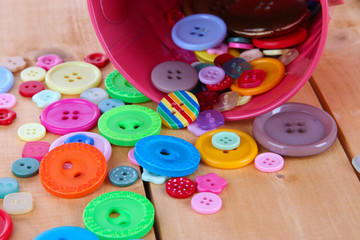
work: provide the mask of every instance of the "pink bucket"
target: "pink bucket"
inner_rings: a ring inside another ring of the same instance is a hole
[[[157,65],[165,61],[174,60],[174,52],[177,47],[171,40],[171,27],[166,18],[166,12],[175,7],[179,7],[179,1],[173,0],[88,0],[88,6],[93,25],[97,35],[108,57],[121,74],[136,88],[157,103],[166,95],[155,88],[150,79],[152,69]],[[277,107],[285,102],[298,92],[311,76],[322,54],[326,41],[329,19],[329,5],[335,5],[344,2],[341,0],[320,0],[323,9],[312,20],[308,28],[309,36],[306,41],[297,47],[300,54],[298,58],[286,67],[286,76],[275,88],[263,94],[255,96],[249,103],[223,113],[227,120],[238,120],[250,118],[263,114]]]

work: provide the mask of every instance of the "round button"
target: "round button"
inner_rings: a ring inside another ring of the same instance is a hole
[[[81,239],[92,240],[99,240],[99,239],[95,234],[88,230],[83,228],[72,226],[61,226],[63,227],[58,227],[50,229],[40,234],[36,237],[35,236],[34,240],[62,240],[60,239],[67,240],[77,240]]]
[[[299,55],[299,51],[297,49],[293,48],[294,49],[291,49],[286,53],[280,56],[278,59],[280,61],[286,66],[295,60]]]
[[[216,148],[222,150],[232,150],[236,148],[240,145],[240,138],[236,133],[230,132],[221,132],[214,134],[212,137],[212,145]]]
[[[192,209],[201,214],[213,214],[221,210],[222,205],[222,201],[220,197],[216,194],[208,192],[204,192],[194,195],[194,196],[191,200]]]
[[[255,47],[251,44],[241,43],[229,42],[229,44],[228,44],[230,48],[245,49],[252,49]]]
[[[251,69],[251,67],[249,63],[243,59],[241,58],[234,58],[228,61],[229,62],[224,63],[223,68],[227,75],[228,75],[232,78],[238,78],[243,72]]]
[[[59,101],[61,98],[61,94],[55,91],[50,90],[46,89],[47,90],[43,90],[37,93],[32,96],[32,100],[39,108],[43,108],[51,104],[52,103]]]
[[[169,93],[175,91],[182,90],[189,91],[194,89],[198,82],[198,75],[196,70],[188,64],[183,62],[177,61],[169,61],[158,64],[152,71],[151,74],[151,79],[154,86],[160,91],[165,93]]]
[[[226,36],[227,31],[226,26],[223,20],[213,15],[207,14],[193,14],[182,19],[177,22],[172,29],[171,35],[174,42],[180,47],[189,50],[205,50],[212,47],[216,46],[222,42]]]
[[[195,180],[195,181],[197,185],[197,190],[200,192],[210,192],[218,194],[220,194],[227,184],[227,181],[223,178],[219,176],[215,173],[208,173],[208,174],[201,176],[196,177]]]
[[[99,133],[107,139],[111,143],[115,145],[122,146],[134,146],[138,140],[147,136],[159,134],[161,129],[161,120],[159,116],[156,112],[149,108],[137,105],[127,105],[115,108],[108,111],[101,116],[98,122]]]
[[[30,142],[26,142],[23,148],[22,153],[22,157],[25,158],[33,158],[41,162],[44,156],[48,153],[50,145],[48,142],[34,141]]]
[[[51,90],[55,90],[63,94],[73,95],[71,94],[79,94],[87,89],[98,86],[101,81],[101,73],[99,69],[95,66],[91,64],[84,62],[79,62],[75,61],[71,62],[62,63],[50,69],[47,73],[45,78],[46,84]]]
[[[135,148],[132,148],[128,153],[128,160],[133,164],[137,166],[140,166],[135,158],[134,154],[135,152]]]
[[[43,138],[46,134],[46,130],[44,126],[38,123],[29,123],[22,125],[18,130],[18,136],[21,140],[26,141],[37,141]]]
[[[101,135],[91,132],[73,132],[75,133],[70,133],[62,136],[56,139],[51,145],[49,149],[49,151],[61,145],[65,144],[65,140],[72,136],[80,134],[85,135],[94,140],[94,142],[93,146],[95,147],[102,152],[107,162],[110,158],[112,153],[112,149],[111,145],[108,140],[101,136]]]
[[[196,98],[192,93],[185,91],[176,91],[169,94],[162,99],[157,107],[157,111],[162,119],[162,123],[167,127],[174,129],[180,129],[186,127],[194,121],[197,117],[199,113],[199,109],[200,107],[198,102]]]
[[[228,45],[224,44],[225,43],[220,43],[220,44],[212,48],[206,49],[207,53],[212,54],[221,55],[219,54],[224,54],[228,52]]]
[[[238,100],[240,97],[238,93],[233,91],[228,91],[230,92],[226,92],[220,95],[217,103],[213,105],[213,108],[218,111],[221,112],[227,111],[236,107]]]
[[[46,107],[42,112],[40,116],[41,123],[45,126],[47,130],[53,133],[61,135],[66,134],[71,132],[82,131],[87,131],[91,129],[96,126],[98,119],[100,115],[100,111],[96,105],[86,100],[82,99],[64,99],[53,103]]]
[[[66,138],[64,142],[65,144],[75,142],[81,142],[87,144],[94,145],[94,139],[84,134],[78,133],[79,134],[72,135]]]
[[[226,39],[226,42],[229,43],[239,43],[250,44],[252,43],[252,39],[248,38],[238,37],[230,37]]]
[[[254,160],[258,152],[258,148],[256,143],[254,139],[249,135],[241,131],[230,129],[216,129],[208,132],[200,136],[196,142],[195,146],[200,151],[202,161],[207,164],[215,168],[230,169],[240,168],[249,164]],[[237,134],[240,138],[240,145],[236,149],[230,150],[221,150],[214,147],[211,142],[212,136],[220,132],[232,132]]]
[[[212,109],[214,104],[216,104],[218,101],[219,96],[217,92],[213,91],[203,91],[196,94],[196,97],[199,103],[200,107],[200,112],[202,112],[206,110]]]
[[[121,100],[128,103],[140,103],[150,101],[150,99],[143,94],[129,83],[117,70],[116,70],[107,75],[107,76],[105,80],[105,84],[106,90],[110,96],[110,97]]]
[[[88,63],[92,64],[100,68],[104,67],[109,61],[109,60],[105,54],[101,53],[93,53],[89,54],[84,57],[84,61]]]
[[[198,150],[190,143],[182,139],[174,137],[161,135],[149,136],[138,141],[135,147],[135,158],[142,167],[156,174],[172,177],[180,177],[189,175],[197,169],[200,161],[200,155]]]
[[[225,77],[225,73],[223,69],[219,67],[215,66],[209,66],[200,70],[199,75],[199,79],[202,83],[207,84],[215,84],[219,83],[223,81]]]
[[[211,130],[221,126],[224,125],[225,121],[224,117],[219,111],[211,109],[212,110],[208,110],[201,112],[196,120],[196,122],[199,127],[200,128],[206,130]]]
[[[230,76],[226,75],[223,81],[220,82],[216,84],[206,84],[206,88],[211,91],[219,91],[224,90],[230,87],[232,83],[232,78]]]
[[[255,69],[257,70],[250,70],[243,72],[237,81],[239,87],[242,88],[253,88],[259,86],[263,81],[265,77],[265,73],[264,71],[260,69]]]
[[[152,228],[154,221],[155,213],[153,205],[148,199],[141,195],[133,192],[125,191],[118,191],[116,192],[109,192],[99,196],[90,202],[86,207],[84,211],[83,218],[85,227],[97,235],[101,239],[131,239],[140,238],[146,235]]]
[[[101,113],[104,113],[116,107],[125,105],[124,102],[119,99],[104,99],[98,104],[99,110],[100,108]]]
[[[40,164],[38,160],[33,158],[21,158],[13,162],[13,163],[11,167],[12,173],[16,176],[22,178],[28,178],[34,176],[38,173]]]
[[[9,109],[13,107],[16,103],[16,99],[14,95],[9,93],[0,93],[0,108],[5,108]]]
[[[40,56],[37,60],[36,66],[39,67],[44,68],[42,69],[48,70],[64,62],[60,57],[56,55],[50,54],[51,55],[46,55]]]
[[[97,105],[102,101],[109,98],[108,94],[107,93],[104,89],[100,88],[91,88],[86,90],[80,94],[80,98],[87,100]]]
[[[257,169],[263,172],[276,172],[282,169],[284,165],[284,160],[282,156],[278,154],[269,152],[264,153],[260,154],[256,157],[254,162]]]
[[[183,177],[175,177],[177,178],[172,178],[167,181],[165,187],[167,194],[172,197],[182,199],[187,198],[191,196],[195,193],[196,189],[195,183],[191,180],[187,178]]]
[[[262,52],[258,49],[250,49],[252,50],[247,50],[241,53],[239,56],[241,58],[248,62],[252,61],[259,58],[263,58],[264,56]]]
[[[19,192],[19,184],[17,180],[13,178],[9,177],[4,177],[0,178],[0,185],[4,186],[0,188],[0,198],[4,198],[7,195],[11,193],[14,193]],[[0,238],[1,236],[1,224],[0,225]],[[1,219],[0,221],[1,222]]]
[[[253,133],[258,143],[270,151],[287,156],[306,156],[318,154],[326,150],[332,146],[337,137],[337,127],[333,118],[323,110],[310,105],[299,103],[286,103],[281,106],[265,114],[255,118],[253,128]]]
[[[138,178],[138,172],[134,168],[127,166],[122,166],[112,169],[109,173],[109,179],[111,184],[118,187],[125,187],[133,185],[137,180]]]
[[[265,49],[264,51],[263,49],[263,54],[266,56],[277,56],[282,55],[290,51],[290,49]]]
[[[24,82],[19,86],[18,90],[20,94],[21,95],[25,97],[31,97],[37,93],[45,89],[45,88],[44,84],[38,81],[26,81],[28,82]]]
[[[13,223],[11,218],[4,210],[0,208],[0,239],[8,240],[10,237],[12,233],[13,227]]]
[[[1,81],[0,82],[0,93],[5,93],[9,91],[12,87],[14,83],[14,78],[12,72],[5,68],[0,66],[0,77]]]
[[[265,71],[265,78],[259,86],[252,88],[239,88],[236,80],[231,86],[231,90],[237,92],[241,95],[257,95],[268,91],[275,87],[283,78],[285,73],[285,68],[283,64],[279,60],[272,58],[260,58],[250,62],[251,68],[253,70],[259,69]]]
[[[20,76],[22,80],[22,81],[26,82],[27,81],[44,81],[45,79],[46,74],[46,70],[40,67],[30,67],[21,71]]]
[[[219,55],[215,54],[211,54],[206,51],[208,50],[204,50],[200,51],[194,51],[195,54],[197,59],[201,62],[206,63],[212,65],[214,64],[215,60]],[[238,57],[240,53],[239,52],[237,49],[228,49],[228,54],[232,56],[229,60],[235,57]]]
[[[197,61],[197,59],[193,51],[186,50],[181,48],[175,48],[171,50],[171,54],[174,59],[174,60],[189,63],[187,64],[191,64]]]
[[[228,53],[224,53],[226,54],[223,54],[216,56],[214,60],[213,61],[213,62],[216,66],[221,67],[227,62],[236,57],[234,57],[234,56]]]
[[[352,164],[355,169],[359,174],[360,172],[360,156],[358,155],[356,156],[352,159]]]
[[[187,127],[187,129],[190,133],[191,132],[197,136],[200,136],[205,133],[211,130],[206,130],[200,128],[196,122],[195,122],[191,124]],[[212,130],[214,129],[210,129]]]
[[[16,112],[13,111],[8,109],[2,108],[0,108],[0,125],[10,125],[15,118],[16,118]]]
[[[84,196],[93,192],[102,184],[106,177],[106,160],[103,154],[95,147],[88,144],[80,143],[71,143],[62,145],[51,150],[42,160],[39,171],[41,183],[47,191],[56,196],[64,198],[76,198]]]

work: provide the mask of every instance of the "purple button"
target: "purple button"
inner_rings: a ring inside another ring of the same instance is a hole
[[[200,70],[199,75],[199,79],[202,83],[207,84],[215,84],[219,83],[223,81],[225,77],[225,73],[223,69],[219,67],[215,66],[209,66]]]
[[[226,74],[228,75],[232,78],[239,78],[239,77],[243,72],[251,69],[251,67],[249,63],[248,62],[241,58],[234,58],[230,60],[223,65],[223,68]]]
[[[152,70],[151,77],[152,82],[155,87],[159,90],[165,93],[169,93],[181,90],[190,91],[194,89],[198,82],[198,75],[196,70],[188,64],[183,62],[177,61],[167,61],[169,62],[164,62],[158,65]]]
[[[326,150],[333,145],[337,136],[337,127],[333,118],[323,110],[310,105],[299,103],[285,103],[285,104],[267,113],[256,118],[254,122],[253,135],[259,144],[273,152],[287,156],[306,156],[318,154]]]
[[[223,125],[224,125],[225,121],[224,117],[219,111],[211,109],[212,110],[208,110],[201,112],[200,113],[197,118],[196,121],[196,122],[200,128],[205,130],[214,129]]]

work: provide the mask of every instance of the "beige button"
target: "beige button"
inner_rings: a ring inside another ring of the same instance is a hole
[[[14,56],[16,57],[8,57],[4,58],[0,64],[0,66],[2,66],[6,68],[12,72],[16,72],[21,70],[25,68],[27,64],[23,58],[24,57],[18,56]]]

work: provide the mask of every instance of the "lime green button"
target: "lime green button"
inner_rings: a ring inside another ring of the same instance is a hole
[[[98,125],[99,130],[100,134],[106,138],[109,142],[115,145],[122,146],[134,146],[139,139],[152,135],[159,135],[161,128],[161,119],[159,115],[153,110],[149,108],[143,106],[135,105],[124,105],[112,109],[106,112],[99,118]]]
[[[83,216],[84,224],[86,228],[94,233],[102,240],[111,240],[113,239],[120,240],[140,238],[146,235],[152,228],[154,221],[155,211],[153,205],[148,199],[141,195],[133,192],[125,191],[117,191],[115,192],[110,192],[99,196],[90,202],[85,208]]]
[[[111,97],[117,99],[119,99],[125,102],[130,103],[140,103],[150,101],[150,99],[143,94],[129,83],[117,70],[115,70],[108,75],[105,80],[105,84],[106,90]]]

